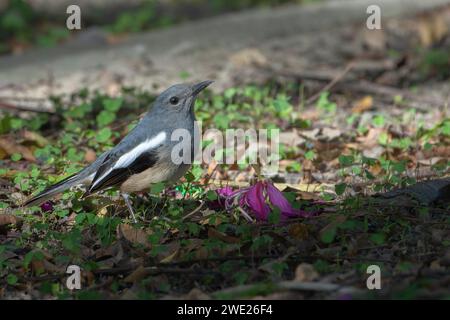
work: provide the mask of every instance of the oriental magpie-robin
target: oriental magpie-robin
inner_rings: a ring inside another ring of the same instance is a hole
[[[172,141],[171,136],[176,129],[183,129],[190,134],[190,141],[193,154],[194,146],[194,128],[195,124],[194,103],[198,93],[212,83],[212,81],[204,81],[194,85],[180,84],[172,86],[158,96],[151,109],[143,118],[132,131],[127,134],[114,148],[101,154],[94,162],[77,173],[49,187],[39,194],[26,201],[25,206],[37,205],[73,186],[83,185],[87,187],[85,195],[112,187],[118,187],[134,220],[136,221],[134,212],[129,199],[129,193],[137,192],[149,188],[151,184],[161,182],[174,182],[183,176],[190,167],[190,163],[182,162],[183,163],[174,162],[172,158],[172,150],[178,141]]]

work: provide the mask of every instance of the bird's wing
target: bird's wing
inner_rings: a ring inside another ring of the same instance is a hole
[[[128,140],[123,140],[115,149],[111,150],[97,171],[87,192],[86,195],[102,189],[123,183],[127,178],[134,174],[142,172],[156,164],[158,160],[158,150],[167,138],[164,131],[148,138],[140,139],[135,137]]]

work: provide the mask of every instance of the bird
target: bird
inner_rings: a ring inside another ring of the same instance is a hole
[[[163,91],[155,100],[151,108],[138,123],[116,146],[100,155],[95,161],[78,172],[47,188],[43,191],[25,202],[24,207],[38,205],[52,198],[56,195],[74,186],[86,186],[86,191],[83,198],[99,191],[111,188],[118,188],[133,219],[136,223],[136,216],[130,201],[130,194],[148,189],[152,184],[162,182],[173,183],[180,179],[189,170],[191,161],[175,161],[171,153],[180,140],[172,141],[172,134],[178,130],[190,133],[189,141],[191,149],[190,155],[191,160],[194,158],[195,142],[193,138],[195,129],[196,121],[194,110],[194,103],[199,93],[214,81],[207,80],[194,84],[176,84]]]

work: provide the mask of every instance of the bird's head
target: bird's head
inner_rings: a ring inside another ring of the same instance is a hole
[[[177,84],[170,87],[160,94],[157,98],[155,102],[154,107],[158,108],[160,111],[167,112],[178,112],[182,113],[187,112],[192,112],[194,103],[196,98],[199,93],[214,81],[206,80],[193,85],[185,84]]]

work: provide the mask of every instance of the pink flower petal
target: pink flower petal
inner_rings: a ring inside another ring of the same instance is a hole
[[[216,193],[221,197],[226,198],[232,195],[234,192],[232,188],[233,187],[227,186],[226,187],[220,188],[216,190]]]
[[[266,200],[264,194],[264,187],[265,187],[263,182],[257,182],[254,186],[250,187],[248,191],[244,196],[244,201],[248,206],[254,213],[257,219],[262,220],[267,220],[268,215],[270,211],[270,207],[267,205]]]
[[[267,185],[267,191],[269,198],[270,202],[275,206],[280,209],[282,216],[287,217],[309,216],[309,213],[303,211],[298,209],[293,208],[289,202],[284,196],[272,183],[268,182]]]

